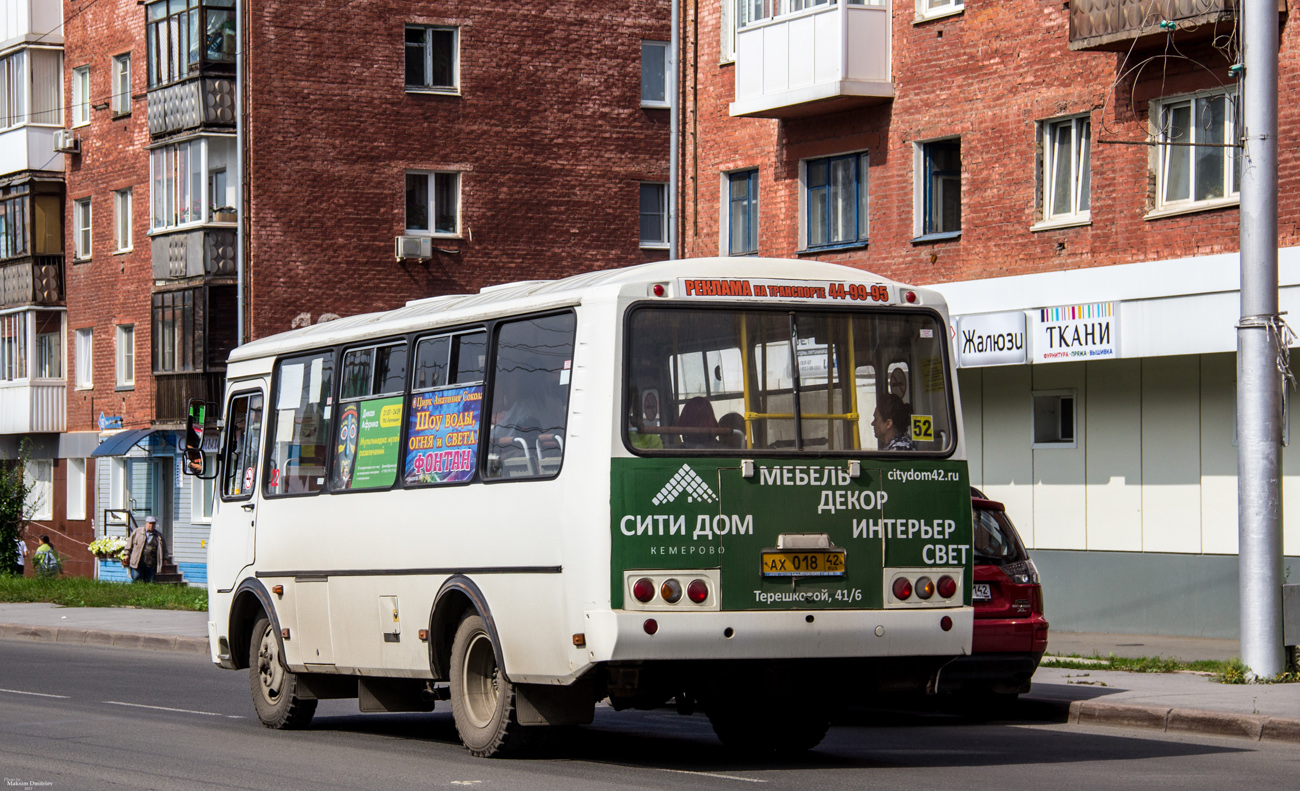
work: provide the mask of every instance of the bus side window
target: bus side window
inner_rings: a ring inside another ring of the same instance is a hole
[[[479,438],[482,423],[484,354],[486,349],[486,331],[480,330],[421,338],[417,341],[411,397],[407,405],[406,416],[408,434],[403,465],[405,486],[471,482],[477,469]]]
[[[563,457],[574,340],[575,317],[572,312],[502,324],[496,333],[489,444],[485,478],[506,479],[548,477],[558,473]]]
[[[343,355],[340,395],[331,443],[333,457],[330,490],[341,491],[390,488],[396,480],[405,382],[407,347],[404,342],[349,350]]]
[[[333,403],[334,356],[332,350],[279,361],[274,394],[271,401],[274,408],[269,422],[273,440],[265,478],[266,482],[264,492],[269,495],[316,493],[324,487],[326,464],[331,435],[330,422],[334,407]]]
[[[221,489],[223,499],[245,498],[251,496],[255,480],[261,433],[263,398],[260,393],[238,395],[233,398],[227,413],[229,417],[225,447],[224,474]]]

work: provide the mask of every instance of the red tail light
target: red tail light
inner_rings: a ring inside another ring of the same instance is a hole
[[[707,583],[701,579],[695,579],[687,586],[687,595],[690,600],[697,604],[703,603],[708,597],[709,593]]]
[[[957,583],[953,577],[945,575],[940,577],[937,586],[937,590],[940,597],[947,599],[953,597],[957,590]]]
[[[646,619],[643,624],[643,629],[647,635],[653,635],[657,633],[658,627],[657,621],[654,619]]]
[[[641,578],[636,581],[632,587],[633,596],[639,601],[643,603],[647,603],[653,599],[655,594],[655,586],[652,580],[648,578]]]
[[[900,577],[895,580],[892,587],[892,591],[895,598],[899,600],[905,600],[911,597],[912,591],[912,585],[910,581],[905,578]]]

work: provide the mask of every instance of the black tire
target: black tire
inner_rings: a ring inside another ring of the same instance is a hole
[[[515,711],[516,700],[513,686],[497,664],[494,644],[482,618],[472,611],[462,619],[456,631],[452,646],[449,686],[453,715],[458,733],[465,747],[476,757],[504,757],[521,752],[533,744],[541,728],[528,728],[518,724]]]
[[[774,716],[770,710],[763,710],[746,702],[733,699],[710,706],[707,713],[715,733],[727,749],[755,757],[798,754],[813,749],[823,740],[830,726],[830,711],[825,707],[814,705],[793,707]]]
[[[250,641],[249,660],[250,685],[255,710],[259,719],[266,727],[276,729],[299,729],[307,727],[313,718],[318,702],[315,698],[305,699],[297,694],[298,677],[287,670],[280,652],[280,642],[268,617],[262,613],[255,622]]]

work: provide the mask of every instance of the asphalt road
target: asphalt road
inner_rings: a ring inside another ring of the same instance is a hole
[[[356,789],[461,788],[584,791],[588,789],[876,789],[1174,789],[1190,791],[1239,787],[1293,789],[1300,785],[1300,749],[1287,745],[1029,722],[977,722],[934,712],[852,712],[837,723],[821,746],[801,760],[763,764],[737,760],[724,752],[703,716],[682,717],[671,711],[627,712],[598,708],[596,722],[564,736],[546,756],[524,760],[483,760],[470,757],[458,743],[448,708],[426,715],[360,715],[353,701],[323,701],[310,731],[276,732],[263,728],[252,713],[246,674],[218,670],[198,655],[0,640],[0,774],[7,788],[94,789]],[[780,715],[779,697],[773,695],[773,718]]]

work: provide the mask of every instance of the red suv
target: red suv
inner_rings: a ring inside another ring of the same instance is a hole
[[[1006,700],[1029,691],[1031,679],[1046,648],[1048,623],[1044,616],[1043,596],[1038,572],[1001,503],[987,499],[978,489],[972,488],[974,562],[973,599],[975,614],[972,655],[955,660],[944,668],[940,676],[939,691],[981,695],[995,695]]]

